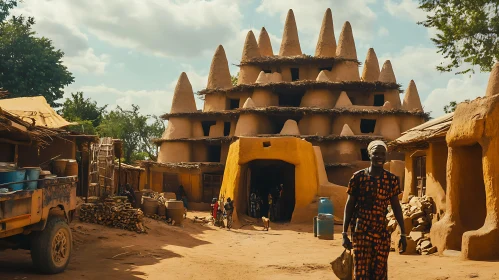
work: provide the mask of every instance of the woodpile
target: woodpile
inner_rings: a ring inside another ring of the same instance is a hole
[[[432,254],[437,252],[437,248],[431,245],[429,234],[434,215],[436,211],[435,205],[432,199],[426,196],[420,197],[411,196],[409,199],[409,203],[402,203],[402,209],[404,217],[404,221],[405,231],[407,235],[407,244],[408,244],[406,252],[408,254]],[[392,250],[398,251],[398,243],[400,236],[400,230],[392,210],[391,209],[387,215],[388,224],[387,226],[389,231],[392,235],[391,241],[392,245]]]
[[[141,209],[134,209],[128,201],[126,197],[122,197],[116,196],[117,197],[108,198],[103,202],[86,203],[82,204],[79,213],[79,219],[83,222],[93,223],[126,230],[133,231],[139,233],[147,233],[143,224],[144,215]]]

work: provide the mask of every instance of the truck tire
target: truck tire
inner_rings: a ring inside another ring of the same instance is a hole
[[[31,256],[34,266],[41,272],[47,274],[56,274],[64,271],[69,263],[72,250],[72,236],[71,231],[66,221],[62,217],[56,216],[51,216],[49,219],[44,230],[40,232],[34,232],[31,241]]]

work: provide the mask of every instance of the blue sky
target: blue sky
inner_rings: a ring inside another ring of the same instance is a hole
[[[239,63],[245,37],[248,30],[253,30],[257,37],[261,27],[265,26],[270,35],[274,53],[278,53],[287,10],[293,8],[298,27],[302,51],[307,54],[314,54],[322,19],[327,7],[332,9],[335,35],[338,40],[343,23],[348,20],[352,25],[359,61],[364,62],[368,48],[374,47],[381,65],[386,58],[391,60],[397,80],[405,89],[411,79],[415,79],[425,111],[431,111],[434,118],[443,114],[443,106],[454,100],[459,101],[484,95],[489,73],[477,73],[471,76],[437,72],[434,67],[444,60],[429,39],[435,32],[415,23],[425,19],[425,13],[417,8],[417,0],[245,0],[125,0],[26,0],[12,13],[34,16],[37,21],[35,29],[39,34],[52,39],[55,45],[66,53],[64,63],[75,76],[75,83],[66,88],[66,97],[72,92],[81,91],[101,105],[108,104],[111,109],[117,105],[127,108],[134,104],[139,105],[143,113],[158,114],[169,112],[174,87],[181,72],[186,72],[195,91],[205,88],[212,55],[219,44],[224,45],[230,65]],[[237,67],[231,65],[231,74],[237,74]],[[198,109],[202,109],[202,102],[197,99]]]

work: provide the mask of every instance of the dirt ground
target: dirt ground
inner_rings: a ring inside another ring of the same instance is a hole
[[[74,222],[72,227],[75,244],[71,262],[66,272],[53,276],[38,275],[32,267],[29,251],[0,251],[0,279],[40,279],[63,280],[89,279],[110,280],[115,279],[126,280],[131,279],[261,279],[336,279],[331,270],[329,263],[343,251],[340,238],[341,227],[336,227],[336,240],[328,241],[314,238],[311,225],[271,224],[271,231],[262,231],[263,227],[250,225],[228,231],[211,226],[194,223],[188,218],[183,228],[173,227],[157,221],[147,219],[146,225],[149,229],[147,234],[141,234],[89,224]],[[485,279],[499,279],[499,262],[483,262],[461,261],[458,257],[442,256],[411,256],[392,253],[389,259],[389,279],[466,279],[470,278]],[[207,217],[208,213],[189,213],[189,218],[194,216]]]

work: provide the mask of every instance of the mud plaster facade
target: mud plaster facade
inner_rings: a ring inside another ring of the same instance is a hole
[[[268,33],[263,27],[257,39],[253,31],[248,32],[242,53],[237,86],[229,84],[230,74],[224,48],[220,45],[216,50],[212,62],[202,112],[196,109],[191,85],[185,73],[180,76],[175,92],[171,112],[163,117],[169,121],[163,137],[157,143],[159,147],[158,166],[162,164],[179,165],[186,162],[207,162],[225,165],[223,184],[221,188],[225,198],[235,196],[237,213],[247,215],[247,197],[241,195],[243,186],[237,177],[244,173],[244,165],[239,158],[244,154],[253,155],[253,161],[265,161],[270,150],[273,159],[293,164],[295,168],[295,178],[293,182],[295,194],[292,222],[309,221],[317,209],[316,203],[319,196],[329,196],[334,202],[337,219],[342,218],[346,190],[344,186],[355,171],[368,166],[366,148],[369,141],[376,139],[394,140],[405,130],[424,122],[423,111],[416,87],[412,81],[407,93],[411,93],[404,110],[400,97],[399,89],[386,86],[397,82],[390,62],[386,61],[381,70],[374,49],[369,49],[362,72],[360,72],[352,27],[348,21],[344,24],[337,43],[335,39],[332,13],[329,8],[325,13],[314,57],[302,54],[293,10],[289,10],[278,55],[274,54]],[[404,179],[403,154],[391,153],[386,167]],[[321,108],[342,113],[302,113],[291,111],[283,112],[280,108]],[[352,87],[343,86],[319,88],[314,86],[315,81],[331,85],[356,82],[358,86]],[[307,186],[301,185],[304,165],[301,160],[311,161],[306,172],[311,179],[306,182]],[[270,84],[289,84],[287,91],[264,86]],[[205,182],[201,182],[190,189],[194,193],[202,193]],[[310,82],[307,89],[292,86],[300,82]],[[271,146],[259,153],[250,149],[264,149],[262,142],[269,142]],[[193,202],[206,202],[198,196],[191,195]],[[375,90],[366,90],[364,85],[375,85]],[[303,151],[295,152],[296,147],[302,147]],[[178,176],[183,176],[182,170],[178,170]],[[198,174],[204,174],[204,170],[197,170]]]

